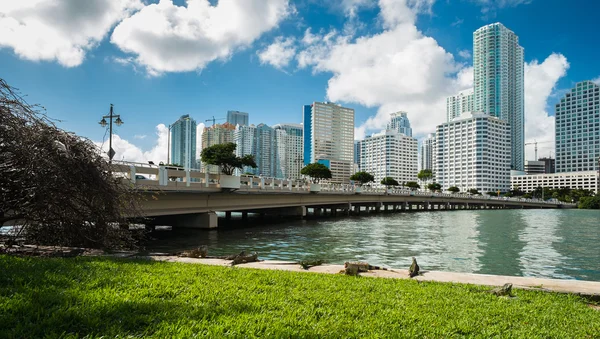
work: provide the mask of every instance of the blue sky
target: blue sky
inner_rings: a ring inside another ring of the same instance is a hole
[[[121,0],[121,7],[110,0],[90,0],[88,8],[65,1],[59,6],[46,8],[43,0],[23,0],[22,5],[0,3],[0,76],[26,94],[29,102],[43,104],[49,116],[61,120],[60,126],[96,141],[102,141],[105,132],[97,123],[112,102],[126,124],[118,128],[117,158],[142,161],[160,159],[166,151],[157,135],[157,125],[173,123],[180,115],[189,114],[201,124],[212,117],[224,118],[228,109],[250,112],[250,123],[301,122],[301,105],[330,99],[356,110],[357,137],[377,131],[392,111],[407,110],[417,137],[422,137],[444,121],[444,97],[469,86],[473,31],[487,23],[501,22],[516,33],[525,49],[526,70],[526,139],[553,140],[552,119],[546,117],[561,94],[577,81],[600,78],[599,47],[597,16],[600,11],[600,1],[572,0],[567,7],[563,0],[361,0],[326,1],[247,0],[243,6],[236,0],[211,1],[209,6],[223,6],[220,14],[209,9],[206,0],[193,0],[195,8],[182,1],[163,1],[161,10],[151,1]],[[162,14],[177,30],[168,33],[155,22]],[[213,22],[211,28],[195,32],[192,23]],[[78,18],[58,24],[46,18],[49,12],[53,17]],[[16,22],[21,25],[22,31],[10,30]]]

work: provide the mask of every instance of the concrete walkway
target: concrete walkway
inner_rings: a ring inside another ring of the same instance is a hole
[[[420,275],[412,279],[423,281],[449,282],[493,286],[501,286],[507,283],[512,283],[514,288],[578,294],[595,298],[600,298],[600,282],[575,280],[552,279],[540,278],[493,275],[434,271],[422,271]],[[344,265],[327,265],[315,266],[306,271],[297,263],[281,261],[263,261],[237,265],[236,267],[304,272],[336,274],[344,269]],[[149,256],[150,259],[159,261],[191,263],[224,266],[229,266],[231,261],[222,259],[198,258],[190,258],[171,256]],[[387,270],[376,270],[365,273],[360,273],[361,276],[402,279],[409,279],[408,269],[391,269]]]

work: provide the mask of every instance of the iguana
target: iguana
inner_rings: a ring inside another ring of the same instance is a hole
[[[345,262],[345,269],[339,273],[343,273],[347,275],[351,275],[355,276],[359,274],[357,273],[363,272],[367,272],[370,270],[387,270],[387,268],[385,268],[377,266],[370,265],[366,262]]]
[[[303,260],[297,264],[300,264],[302,268],[306,270],[310,268],[311,267],[318,266],[323,264],[323,260],[318,259],[316,260]]]
[[[182,252],[179,256],[181,257],[198,258],[203,258],[207,257],[208,253],[208,249],[206,246],[202,246],[191,250]]]
[[[244,263],[254,262],[259,261],[258,259],[258,255],[255,251],[253,254],[249,255],[242,255],[243,251],[241,254],[235,257],[232,261],[230,265],[233,266]]]
[[[409,277],[411,278],[416,276],[419,275],[419,271],[420,269],[415,257],[412,257],[412,263],[409,269]]]
[[[512,296],[512,283],[507,283],[500,287],[496,288],[489,291],[488,292],[493,294],[497,296]]]

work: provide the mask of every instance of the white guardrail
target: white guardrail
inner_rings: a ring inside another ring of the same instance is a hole
[[[113,161],[113,173],[133,183],[149,187],[154,186],[161,187],[194,189],[215,188],[221,188],[219,174],[212,174],[193,169],[186,170],[182,168],[140,163],[121,161]],[[435,197],[457,198],[462,199],[511,201],[539,203],[572,205],[555,200],[545,201],[534,199],[485,196],[457,193],[445,193],[421,191],[415,191],[399,188],[390,188],[372,187],[367,185],[359,186],[347,184],[320,183],[320,192],[325,193],[350,194],[372,194],[389,195]],[[245,175],[240,175],[240,191],[272,191],[291,192],[310,192],[310,181],[303,179],[283,179]]]

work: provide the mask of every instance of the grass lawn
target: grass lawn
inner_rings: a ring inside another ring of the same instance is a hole
[[[205,336],[210,337],[419,337],[491,337],[600,338],[600,311],[592,309],[582,298],[575,296],[516,290],[514,299],[500,298],[484,292],[488,287],[441,283],[418,283],[413,280],[404,280],[233,268],[187,264],[96,258],[50,259],[0,256],[0,338],[85,337],[152,337],[161,338]]]

